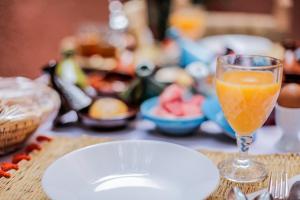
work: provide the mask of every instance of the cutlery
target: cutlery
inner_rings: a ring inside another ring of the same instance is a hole
[[[247,200],[247,198],[245,194],[237,187],[233,187],[235,188],[232,188],[229,192],[227,196],[227,200]]]
[[[294,183],[291,188],[289,198],[288,196],[288,200],[299,200],[300,198],[300,181],[298,181]]]
[[[267,191],[268,192],[265,192],[261,194],[254,198],[254,200],[273,200],[273,198],[271,194]]]
[[[273,177],[273,175],[271,172],[269,182],[268,191],[274,199],[281,200],[287,199],[289,195],[288,179],[288,175],[287,172],[283,172],[283,171],[279,173],[277,172]]]
[[[289,188],[293,188],[294,186],[294,190],[290,189],[289,196],[288,200],[294,200],[298,198],[300,200],[300,193],[297,198],[297,196],[296,195],[300,192],[298,192],[297,194],[297,189],[298,187],[298,191],[300,191],[300,183],[298,183],[297,182],[300,182],[300,174],[299,174],[290,178],[288,182],[289,182]],[[247,195],[247,198],[250,200],[259,199],[259,195],[261,195],[267,191],[268,191],[268,188],[267,188],[260,190],[253,193]],[[295,186],[293,185],[295,184],[297,183],[297,184],[297,186]]]

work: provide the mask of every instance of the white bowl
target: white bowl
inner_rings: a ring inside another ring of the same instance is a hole
[[[300,132],[300,108],[291,108],[283,107],[277,104],[276,106],[275,119],[277,126],[281,129],[282,133],[282,135],[279,141],[277,142],[276,147],[282,151],[287,152],[300,152],[300,142],[299,138]]]
[[[204,155],[193,150],[177,145],[165,142],[151,141],[137,141],[122,141],[99,144],[77,150],[66,155],[54,162],[46,171],[43,177],[42,182],[43,189],[50,198],[54,200],[117,200],[121,199],[132,200],[199,200],[208,197],[215,189],[219,182],[219,173],[215,165]]]

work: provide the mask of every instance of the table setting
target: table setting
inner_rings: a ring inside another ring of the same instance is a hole
[[[121,199],[144,200],[198,200],[202,199],[251,200],[295,200],[300,199],[300,55],[300,43],[296,40],[273,41],[265,37],[247,34],[234,34],[204,35],[206,20],[203,7],[186,7],[181,11],[173,11],[162,35],[157,39],[161,27],[152,27],[147,20],[144,1],[124,1],[110,0],[108,25],[88,23],[78,28],[77,32],[62,38],[59,45],[60,57],[47,61],[40,68],[41,74],[36,80],[17,75],[13,77],[0,77],[0,199],[73,200],[116,200]],[[162,23],[165,16],[160,14],[158,18]],[[200,20],[193,20],[196,15]]]

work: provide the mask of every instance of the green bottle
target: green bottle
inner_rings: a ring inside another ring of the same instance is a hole
[[[57,65],[55,73],[62,79],[78,86],[83,89],[85,89],[88,85],[86,76],[79,65],[76,61],[75,56],[75,49],[70,49],[72,48],[68,49],[64,49],[62,52],[63,58]]]
[[[165,85],[162,84],[156,81],[153,77],[153,75],[155,71],[155,65],[150,62],[144,62],[142,63],[137,65],[136,70],[136,74],[137,78],[133,81],[129,87],[129,89],[121,94],[121,99],[122,99],[128,103],[134,105],[140,105],[143,101],[152,97],[157,96],[161,93],[165,86]]]

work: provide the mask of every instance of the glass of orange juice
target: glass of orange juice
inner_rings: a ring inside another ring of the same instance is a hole
[[[236,131],[237,144],[239,148],[239,154],[235,157],[231,159],[222,161],[218,166],[222,176],[232,181],[239,182],[255,182],[266,178],[267,172],[262,164],[251,159],[248,155],[249,147],[253,140],[253,133],[264,124],[274,107],[278,97],[281,86],[283,66],[281,61],[274,58],[262,56],[227,55],[219,57],[217,61],[216,80],[216,90],[218,98],[225,116],[231,126]]]

